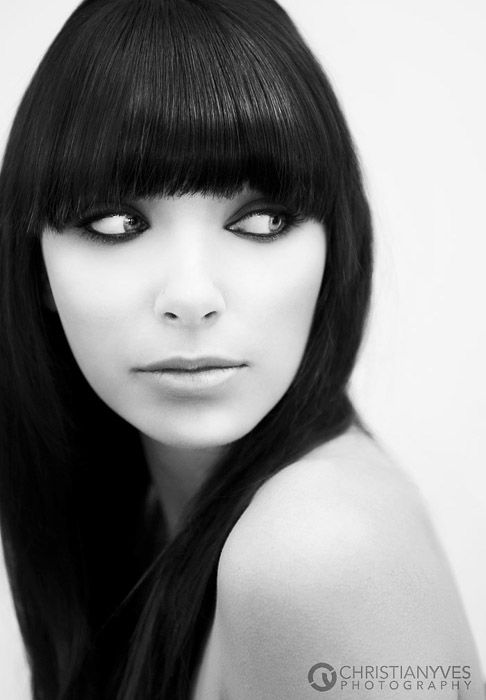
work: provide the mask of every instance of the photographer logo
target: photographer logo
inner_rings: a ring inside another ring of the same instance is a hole
[[[333,688],[337,679],[337,674],[334,668],[330,665],[326,663],[317,663],[311,667],[308,673],[308,680],[312,688],[321,692],[327,691]]]

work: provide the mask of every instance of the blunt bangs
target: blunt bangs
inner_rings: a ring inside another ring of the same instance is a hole
[[[36,219],[57,229],[83,214],[84,209],[103,202],[115,205],[139,197],[196,193],[230,196],[247,184],[264,194],[292,205],[298,212],[325,221],[333,206],[340,177],[342,139],[336,121],[332,94],[311,53],[299,42],[299,54],[289,61],[285,32],[274,30],[274,12],[283,13],[271,0],[262,12],[261,3],[199,0],[86,0],[70,18],[44,58],[25,98],[35,105],[36,121],[27,130],[23,152],[29,160],[30,196]],[[289,19],[287,29],[295,44],[296,30]]]

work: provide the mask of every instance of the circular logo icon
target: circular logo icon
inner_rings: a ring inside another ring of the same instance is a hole
[[[333,688],[337,679],[337,674],[334,668],[330,665],[326,663],[317,663],[311,667],[308,673],[308,680],[311,686],[317,691],[324,692]]]

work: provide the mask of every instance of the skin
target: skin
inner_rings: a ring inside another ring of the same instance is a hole
[[[169,198],[161,197],[130,202],[131,225],[147,227],[133,239],[104,243],[87,237],[78,222],[59,233],[46,229],[42,238],[42,250],[49,286],[46,290],[47,303],[58,312],[71,349],[87,381],[106,404],[139,430],[151,472],[170,526],[174,531],[182,508],[230,443],[249,433],[276,404],[292,382],[304,352],[323,275],[326,253],[325,233],[322,224],[312,220],[299,222],[276,240],[263,240],[279,220],[255,214],[243,221],[242,217],[273,204],[254,191],[245,189],[232,198],[217,198],[200,194]],[[236,359],[248,365],[223,385],[194,395],[172,392],[138,368],[175,356],[193,357],[211,354]],[[113,240],[116,232],[123,232],[123,216],[106,218],[106,211],[89,225]]]
[[[461,599],[448,563],[434,531],[418,488],[378,445],[355,427],[337,438],[316,448],[272,477],[258,491],[226,540],[219,560],[215,617],[192,700],[266,700],[272,698],[291,700],[317,697],[317,692],[309,686],[308,671],[316,664],[326,662],[336,669],[346,667],[328,696],[337,700],[380,700],[418,698],[449,700],[484,700],[484,677]],[[412,673],[410,684],[388,685],[393,676],[374,675],[375,680],[386,678],[384,685],[352,686],[351,668],[357,669],[354,679],[359,680],[361,666],[435,667],[437,683],[435,688],[426,683],[418,687]],[[317,670],[312,679],[319,683],[323,679]]]

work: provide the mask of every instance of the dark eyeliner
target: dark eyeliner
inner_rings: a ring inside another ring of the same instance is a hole
[[[293,228],[299,225],[305,221],[306,217],[298,213],[289,210],[282,206],[269,206],[248,211],[236,218],[226,226],[227,230],[242,237],[257,239],[261,242],[270,242],[282,237],[286,234]],[[278,216],[282,216],[286,222],[284,226],[279,232],[266,234],[258,234],[246,232],[235,231],[228,227],[233,226],[250,218],[255,215]]]
[[[99,208],[93,208],[81,218],[72,224],[80,233],[85,238],[103,244],[113,245],[119,242],[131,240],[137,237],[149,227],[143,215],[135,209],[129,205],[115,207],[103,206]],[[143,224],[142,230],[134,232],[117,234],[105,234],[92,229],[90,224],[107,217],[130,215],[140,220]]]

